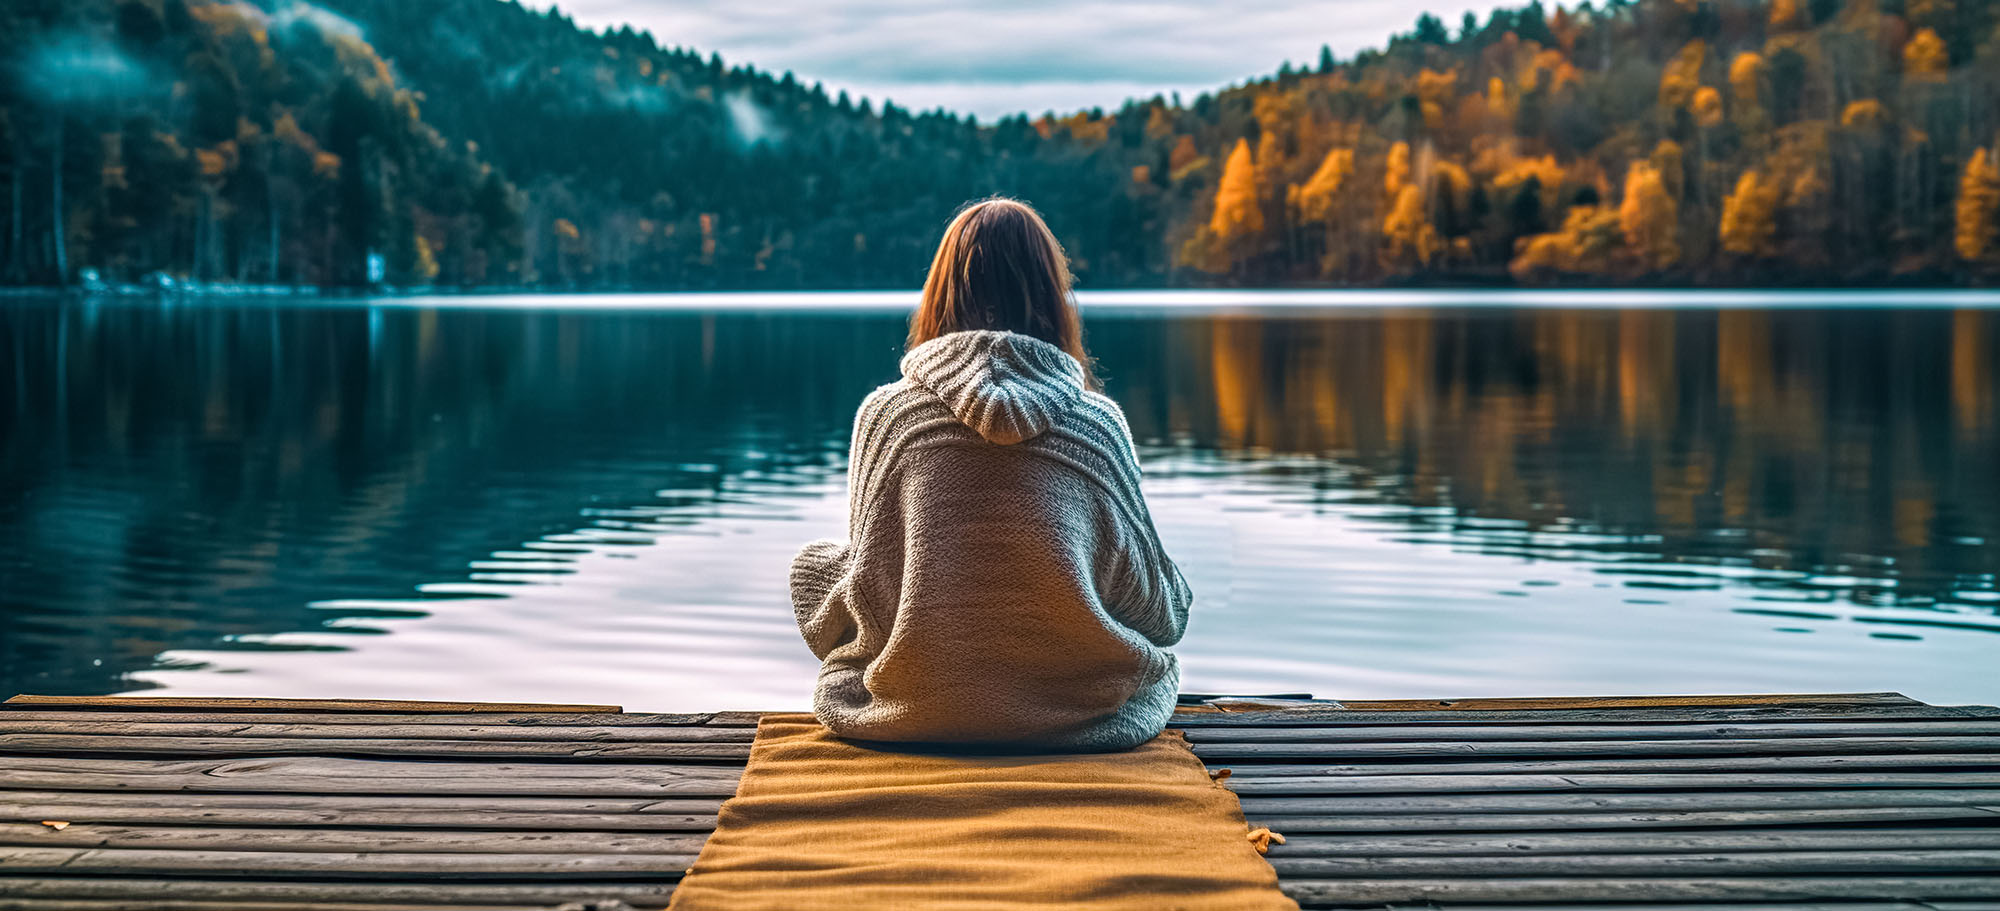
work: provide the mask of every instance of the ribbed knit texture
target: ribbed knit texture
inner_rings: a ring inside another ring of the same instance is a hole
[[[849,541],[815,540],[800,550],[791,567],[791,593],[802,635],[823,664],[815,696],[815,714],[831,731],[855,739],[986,744],[1087,751],[1127,749],[1157,735],[1172,712],[1180,678],[1170,647],[1184,632],[1192,594],[1161,546],[1140,490],[1136,453],[1123,414],[1111,400],[1086,388],[1081,367],[1058,347],[1008,331],[951,333],[914,348],[902,360],[903,379],[874,390],[857,413],[850,453]]]

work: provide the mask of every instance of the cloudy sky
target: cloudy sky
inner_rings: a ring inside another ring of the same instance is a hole
[[[1379,47],[1392,33],[1408,31],[1421,9],[1432,9],[1454,28],[1467,9],[1483,13],[1495,4],[1434,0],[1415,4],[1393,0],[1262,0],[1227,3],[1210,0],[1073,0],[1019,0],[1005,4],[967,0],[763,0],[726,4],[707,0],[561,0],[557,5],[585,26],[602,27],[628,23],[651,32],[662,43],[720,52],[728,64],[748,63],[773,72],[793,71],[800,79],[921,110],[940,106],[990,119],[1014,112],[1114,107],[1127,98],[1180,91],[1185,98],[1276,70],[1281,63],[1311,64],[1324,43],[1342,58],[1366,47]]]

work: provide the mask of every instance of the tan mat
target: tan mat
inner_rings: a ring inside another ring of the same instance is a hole
[[[1298,907],[1278,891],[1276,875],[1247,838],[1246,826],[1235,794],[1214,783],[1175,730],[1124,754],[979,756],[908,752],[841,742],[806,714],[764,715],[737,795],[722,806],[719,826],[672,897],[672,911],[838,911],[1048,908],[1214,911],[1274,911]]]

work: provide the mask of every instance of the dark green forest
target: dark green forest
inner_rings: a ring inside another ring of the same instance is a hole
[[[919,283],[941,225],[962,202],[1000,192],[1034,202],[1069,248],[1084,287],[1558,283],[1723,285],[1863,283],[1983,285],[2000,276],[2000,8],[1988,0],[1649,0],[1503,10],[1450,25],[1427,15],[1381,50],[1278,68],[1270,77],[1191,99],[1134,100],[1117,109],[1015,116],[993,123],[860,98],[625,28],[598,33],[506,0],[268,0],[4,0],[0,5],[1,283],[42,286],[105,279],[366,287],[605,289],[906,288]],[[1339,30],[1334,13],[1301,29]]]

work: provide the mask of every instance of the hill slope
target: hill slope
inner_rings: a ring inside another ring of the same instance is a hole
[[[939,226],[961,201],[1000,191],[1036,202],[1071,249],[1085,285],[1544,282],[1989,281],[2000,258],[2000,9],[1975,0],[1652,1],[1550,11],[1537,4],[1448,28],[1429,16],[1386,48],[1172,105],[1158,99],[1099,112],[981,124],[946,113],[879,107],[620,29],[599,34],[503,0],[328,0],[321,6],[175,0],[18,0],[0,11],[0,173],[9,190],[0,279],[44,283],[89,267],[127,278],[155,269],[198,279],[366,284],[373,251],[390,283],[598,288],[910,287],[920,280]]]

